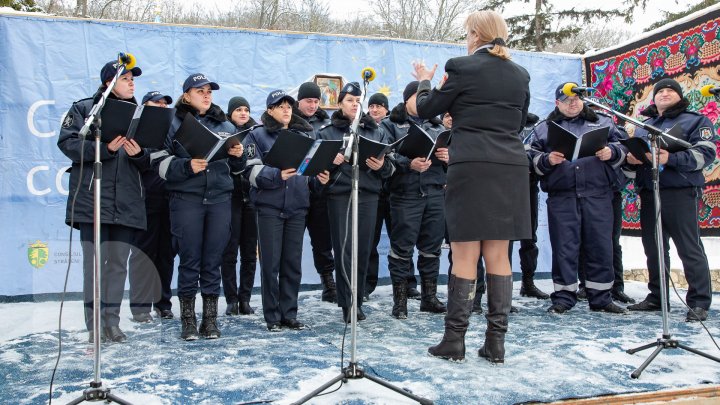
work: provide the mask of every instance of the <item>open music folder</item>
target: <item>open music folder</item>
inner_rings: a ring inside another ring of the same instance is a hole
[[[192,158],[201,159],[211,162],[229,157],[228,150],[234,146],[240,144],[245,135],[250,129],[244,130],[227,137],[223,137],[213,132],[198,121],[191,113],[187,113],[180,127],[175,134],[175,139],[185,150]]]
[[[552,151],[556,151],[562,153],[568,161],[572,161],[585,157],[594,156],[596,152],[607,146],[607,140],[609,132],[609,127],[602,127],[591,130],[582,134],[576,135],[554,122],[550,122],[548,126],[547,145]]]
[[[101,113],[101,141],[109,143],[120,134],[128,139],[134,139],[142,147],[157,149],[162,148],[170,127],[175,112],[175,108],[169,108],[137,105],[126,101],[111,99],[107,99]]]
[[[340,151],[342,144],[342,140],[315,140],[302,134],[287,130],[281,130],[279,135],[275,142],[263,159],[263,164],[278,168],[282,170],[289,169],[297,169],[297,174],[307,176],[315,176],[330,168],[335,158]]]

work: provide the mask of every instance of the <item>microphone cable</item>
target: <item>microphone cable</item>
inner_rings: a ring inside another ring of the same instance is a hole
[[[72,247],[73,237],[74,215],[76,200],[80,189],[82,185],[84,162],[84,156],[81,155],[79,173],[78,184],[73,194],[70,207],[70,227],[68,249],[68,260],[60,303],[60,308],[58,318],[58,350],[56,360],[52,371],[48,394],[49,401],[49,405],[52,405],[52,395],[55,376],[58,368],[62,353],[62,317],[70,270],[72,262]],[[82,137],[79,150],[84,151],[84,145],[87,137]],[[94,336],[95,339],[99,339],[99,336]],[[83,311],[84,309],[84,299],[83,301]]]

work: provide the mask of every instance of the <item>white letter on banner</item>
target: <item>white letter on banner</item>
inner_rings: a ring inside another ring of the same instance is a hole
[[[63,186],[62,182],[63,178],[66,173],[67,170],[71,168],[71,166],[65,166],[60,168],[56,175],[55,181],[58,192],[63,195],[67,195],[69,194],[69,190],[65,189]]]
[[[28,173],[26,181],[29,192],[34,195],[39,196],[47,194],[51,192],[51,188],[46,188],[42,190],[36,189],[33,183],[33,178],[35,174],[40,171],[48,171],[50,167],[46,166],[36,166],[31,169]]]
[[[38,137],[43,138],[47,138],[55,136],[56,132],[53,130],[49,132],[41,132],[35,127],[34,118],[35,113],[38,108],[44,105],[54,105],[56,100],[39,100],[31,105],[28,111],[27,118],[27,124],[29,129],[32,134]]]

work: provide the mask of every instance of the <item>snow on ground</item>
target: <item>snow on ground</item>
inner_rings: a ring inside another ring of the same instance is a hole
[[[467,360],[456,364],[427,356],[427,347],[437,343],[443,334],[443,315],[419,313],[419,301],[409,301],[410,318],[400,322],[389,315],[392,305],[391,286],[381,286],[364,306],[368,319],[358,325],[357,362],[365,372],[440,404],[477,403],[500,404],[644,391],[720,383],[720,364],[679,349],[664,350],[637,380],[628,377],[650,354],[650,350],[630,355],[625,350],[655,341],[661,335],[661,315],[654,313],[638,313],[622,316],[591,312],[583,301],[566,315],[552,315],[545,312],[549,302],[517,297],[514,302],[521,312],[511,316],[505,365],[492,365],[477,357],[477,349],[482,345],[485,323],[481,316],[473,315],[467,338]],[[344,326],[339,307],[320,301],[320,291],[301,292],[299,318],[310,327],[301,331],[267,332],[260,311],[260,296],[253,296],[251,304],[258,309],[256,316],[220,317],[221,340],[186,342],[179,340],[179,320],[138,324],[131,322],[127,302],[123,303],[121,326],[129,335],[129,343],[102,345],[102,382],[122,399],[139,404],[226,404],[265,400],[289,404],[340,374],[340,351]],[[48,387],[57,352],[57,328],[58,302],[0,304],[0,316],[5,325],[0,331],[0,403],[47,404]],[[78,301],[66,302],[63,320],[63,354],[56,377],[53,403],[65,403],[81,395],[93,376],[93,355],[82,320],[82,304]],[[327,391],[336,391],[309,401],[314,404],[400,404],[413,402],[367,379],[352,380],[342,385],[336,384]],[[694,348],[720,358],[720,353],[700,325],[684,323],[685,311],[671,291],[673,307],[668,323],[673,337]],[[707,327],[716,339],[720,338],[720,294],[716,293]],[[639,300],[646,294],[645,284],[629,282],[625,290]],[[344,366],[350,357],[350,330],[348,326],[345,347]],[[537,282],[546,292],[551,289],[550,279]],[[445,286],[440,287],[442,301],[445,297]],[[515,282],[515,292],[518,297],[519,282]]]

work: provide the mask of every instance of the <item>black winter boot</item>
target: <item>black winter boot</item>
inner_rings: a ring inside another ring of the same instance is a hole
[[[323,287],[322,295],[321,296],[321,300],[326,302],[337,303],[337,293],[335,281],[333,277],[333,272],[320,274]]]
[[[404,280],[400,282],[393,283],[393,300],[394,304],[392,310],[392,316],[398,319],[407,319],[407,284]]]
[[[445,331],[442,341],[437,345],[431,347],[427,350],[431,355],[445,359],[457,361],[465,359],[465,343],[464,339],[469,323],[469,318],[472,308],[475,296],[476,280],[470,280],[458,278],[454,275],[450,275],[448,283],[448,296],[447,313],[445,316]]]
[[[487,274],[487,283],[488,309],[486,315],[487,322],[486,338],[483,347],[478,350],[479,356],[484,358],[493,363],[504,363],[504,356],[505,352],[504,345],[505,337],[508,327],[508,317],[511,308],[512,290],[513,283],[511,275],[503,276]]]
[[[446,306],[437,299],[437,281],[436,277],[431,279],[421,279],[421,295],[420,312],[443,313],[447,312]]]
[[[202,294],[203,306],[203,312],[201,325],[199,331],[202,336],[207,339],[216,339],[220,337],[221,333],[217,325],[218,299],[218,295],[210,295]]]
[[[533,278],[529,278],[523,277],[521,286],[520,291],[520,295],[526,297],[536,297],[534,298],[545,300],[551,298],[548,294],[538,289],[534,282]]]
[[[181,316],[181,322],[182,326],[181,339],[188,341],[198,339],[197,323],[195,311],[195,295],[190,297],[179,297]]]

